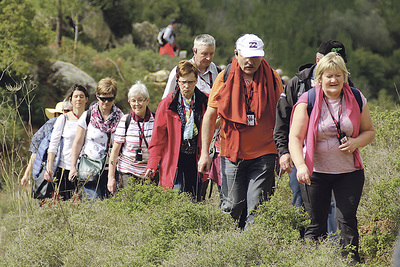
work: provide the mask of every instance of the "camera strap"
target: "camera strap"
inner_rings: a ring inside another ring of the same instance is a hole
[[[142,145],[142,141],[143,139],[145,143],[147,148],[148,148],[148,144],[144,134],[144,127],[145,121],[143,121],[143,130],[141,127],[139,121],[137,121],[137,122],[139,129],[139,143],[140,149]]]
[[[324,93],[323,98],[327,106],[328,110],[335,125],[337,129],[337,137],[340,139],[342,132],[340,128],[340,119],[342,112],[342,99],[343,93],[341,93],[340,97],[340,101],[338,113],[338,120],[336,120],[330,110],[328,102],[325,94]]]

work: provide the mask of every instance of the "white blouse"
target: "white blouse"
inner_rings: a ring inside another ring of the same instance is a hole
[[[104,156],[107,147],[107,143],[108,137],[107,133],[103,132],[99,129],[95,127],[89,122],[88,126],[86,122],[87,112],[86,110],[82,115],[78,121],[78,126],[82,127],[86,132],[85,140],[84,145],[82,149],[82,154],[87,154],[90,158],[95,159],[99,159]],[[111,136],[111,144],[113,143],[114,133]],[[111,146],[110,144],[109,153],[111,150]]]
[[[59,148],[61,137],[63,138],[63,144],[61,156],[59,163],[57,167],[63,168],[67,170],[71,170],[71,155],[72,145],[74,141],[76,135],[78,120],[68,120],[66,115],[60,115],[57,119],[54,125],[53,131],[51,136],[51,140],[49,145],[48,152],[56,154]]]

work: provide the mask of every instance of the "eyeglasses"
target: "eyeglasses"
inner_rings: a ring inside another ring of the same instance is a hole
[[[184,81],[178,80],[178,83],[182,85],[193,85],[198,81],[194,80],[196,81]]]
[[[97,96],[100,101],[105,102],[107,102],[105,101],[111,102],[115,100],[115,96],[111,97],[107,97]]]
[[[143,99],[137,99],[139,100],[132,99],[131,98],[130,103],[135,104],[135,103],[139,104],[143,104],[147,99],[147,98]]]
[[[70,112],[72,110],[68,109],[64,109],[63,112],[66,113]]]

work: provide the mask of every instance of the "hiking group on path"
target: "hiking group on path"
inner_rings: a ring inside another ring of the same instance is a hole
[[[206,33],[195,37],[192,59],[180,61],[171,71],[163,97],[155,113],[148,108],[150,97],[145,85],[139,81],[131,87],[126,98],[132,110],[126,115],[113,103],[118,92],[116,82],[109,77],[99,81],[96,90],[96,101],[85,111],[89,96],[85,87],[74,84],[63,102],[58,103],[55,109],[49,109],[49,121],[33,136],[30,150],[33,155],[21,181],[22,186],[28,182],[32,168],[33,193],[35,198],[43,199],[51,197],[64,200],[75,198],[94,200],[107,198],[118,193],[119,189],[147,179],[154,179],[156,184],[189,193],[195,203],[204,200],[210,178],[218,185],[221,211],[230,214],[242,230],[252,226],[257,206],[271,197],[275,184],[275,171],[280,168],[280,175],[289,172],[294,207],[304,207],[311,219],[311,224],[301,231],[301,237],[317,240],[340,230],[336,238],[343,249],[342,256],[351,258],[351,266],[360,262],[358,251],[357,211],[364,183],[364,171],[359,149],[372,142],[375,134],[366,98],[350,81],[344,44],[334,40],[323,42],[317,50],[315,63],[302,66],[297,74],[283,87],[281,75],[266,62],[263,40],[253,34],[246,34],[237,39],[231,63],[223,71],[212,62],[216,47],[214,38]],[[178,22],[172,21],[163,34],[165,53],[174,52],[174,39],[164,37],[168,32],[172,33]]]

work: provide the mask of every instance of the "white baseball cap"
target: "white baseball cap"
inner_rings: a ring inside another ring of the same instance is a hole
[[[245,34],[238,39],[236,43],[236,50],[240,51],[242,56],[246,58],[251,57],[263,57],[265,53],[263,49],[264,45],[263,41],[257,36],[253,34]]]

